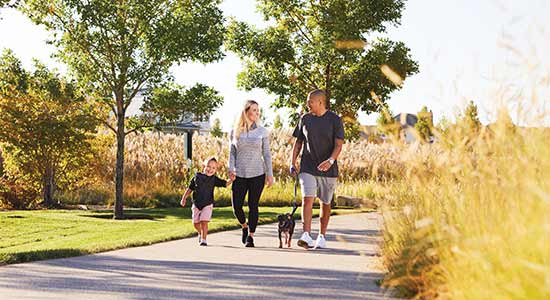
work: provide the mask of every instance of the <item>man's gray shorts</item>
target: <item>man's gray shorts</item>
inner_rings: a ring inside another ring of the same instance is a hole
[[[332,200],[336,188],[337,182],[337,177],[329,177],[315,176],[308,173],[299,173],[300,186],[301,184],[302,197],[317,197],[325,204],[330,204]]]

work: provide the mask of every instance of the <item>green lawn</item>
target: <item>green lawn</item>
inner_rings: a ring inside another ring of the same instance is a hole
[[[171,208],[169,209],[151,209],[129,210],[125,211],[126,220],[112,220],[112,211],[45,210],[33,211],[10,211],[0,212],[0,265],[56,258],[75,256],[149,244],[188,237],[195,235],[195,231],[191,222],[191,208]],[[209,227],[210,233],[239,227],[233,215],[231,207],[221,207],[214,210],[213,217]],[[260,224],[275,222],[278,214],[290,212],[291,208],[287,207],[260,207]],[[348,213],[357,211],[348,209],[335,209],[334,213]],[[300,218],[299,209],[295,215],[296,219]],[[318,216],[318,210],[314,209],[314,214]]]

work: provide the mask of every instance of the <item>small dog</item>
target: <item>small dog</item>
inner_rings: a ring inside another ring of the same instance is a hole
[[[295,226],[295,222],[293,217],[293,213],[285,213],[287,214],[282,214],[278,215],[278,230],[279,244],[279,248],[283,248],[282,234],[284,234],[284,241],[286,246],[290,248],[291,246],[291,241]]]

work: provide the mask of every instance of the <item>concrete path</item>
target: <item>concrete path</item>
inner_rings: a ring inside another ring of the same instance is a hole
[[[0,299],[91,299],[95,300],[112,299],[269,299],[387,299],[374,282],[382,276],[380,258],[378,254],[381,238],[379,234],[381,219],[376,213],[332,216],[327,243],[328,249],[305,250],[295,245],[301,229],[294,234],[293,247],[289,249],[278,249],[276,224],[259,226],[255,240],[256,248],[244,248],[240,242],[240,230],[212,234],[208,236],[209,247],[199,247],[196,237],[175,241],[72,258],[51,260],[0,267]],[[316,218],[314,228],[318,228]],[[297,229],[302,225],[298,221]]]

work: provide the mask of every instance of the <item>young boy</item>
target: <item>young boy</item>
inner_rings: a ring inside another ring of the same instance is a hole
[[[218,163],[216,158],[212,157],[204,160],[204,166],[203,173],[197,172],[197,174],[193,177],[180,202],[181,206],[185,206],[186,200],[193,191],[192,219],[194,226],[198,233],[200,246],[207,246],[208,223],[210,220],[212,215],[214,199],[214,187],[228,187],[232,182],[232,180],[226,181],[214,176],[218,168]]]

